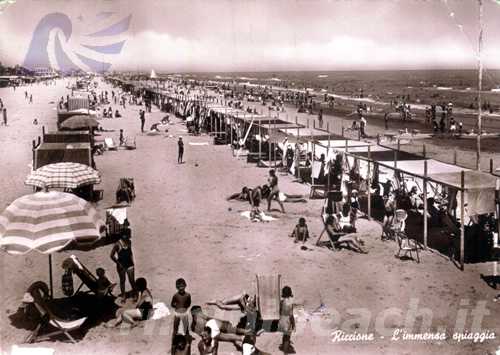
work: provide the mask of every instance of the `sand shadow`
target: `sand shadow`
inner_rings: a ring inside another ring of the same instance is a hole
[[[78,293],[71,297],[55,299],[51,300],[48,306],[53,314],[59,318],[68,321],[76,320],[85,317],[87,318],[81,327],[77,330],[70,332],[76,341],[83,339],[90,329],[114,319],[118,307],[115,303],[115,298],[111,296],[100,297],[86,293]],[[37,310],[34,304],[24,304],[19,307],[15,313],[9,315],[10,324],[14,327],[32,332],[44,319]],[[39,332],[39,337],[52,332],[57,329],[49,324],[45,324]],[[49,341],[67,341],[68,339],[63,334],[49,338]]]

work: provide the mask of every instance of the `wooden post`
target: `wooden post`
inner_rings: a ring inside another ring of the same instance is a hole
[[[426,146],[427,145],[423,144],[423,158],[426,159]]]
[[[465,173],[462,169],[461,174],[461,185],[460,194],[461,198],[460,205],[460,263],[461,269],[463,272],[464,268],[464,222],[465,214],[464,210],[465,186]]]
[[[398,154],[398,150],[394,150],[394,167],[396,170],[397,166]]]
[[[232,129],[234,121],[233,120],[232,115],[230,118],[230,140],[231,150],[234,157],[233,136],[233,129]]]
[[[367,195],[368,199],[367,214],[368,220],[371,220],[371,147],[369,144],[368,149],[368,162],[367,160],[368,165],[367,184]]]
[[[377,145],[380,145],[380,134],[377,134]]]
[[[490,158],[490,174],[493,174],[493,160],[494,159]]]
[[[458,149],[454,148],[453,157],[453,162],[455,166],[457,163],[457,150]]]
[[[345,139],[345,153],[349,152],[348,151],[348,141],[349,140]]]
[[[272,158],[271,153],[272,155],[271,148],[271,118],[269,114],[268,117],[268,159],[269,167],[271,167],[271,160]]]
[[[42,137],[44,137],[45,133],[45,126],[42,126]]]
[[[423,235],[424,243],[424,247],[427,248],[428,242],[428,220],[427,215],[428,211],[427,198],[427,180],[428,168],[428,164],[427,160],[424,160],[424,173],[423,186],[423,190],[424,218],[424,237]]]
[[[330,155],[329,156],[330,146],[330,132],[328,135],[328,140],[327,155],[326,159],[328,159],[328,166],[327,185],[327,192],[330,192],[330,188],[331,184],[330,175],[331,165],[330,167],[331,162]],[[328,122],[327,124],[327,131],[328,129]]]
[[[493,243],[494,247],[498,247],[498,236],[500,236],[500,217],[499,219],[500,213],[500,179],[496,179],[495,199],[495,206],[497,218],[497,237],[494,241]]]
[[[259,153],[258,162],[260,162],[262,158],[262,135],[261,124],[259,120],[258,122],[259,140]]]

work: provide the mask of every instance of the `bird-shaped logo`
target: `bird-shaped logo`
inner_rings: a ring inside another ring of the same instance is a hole
[[[120,53],[126,41],[126,33],[130,26],[132,15],[117,18],[116,14],[112,12],[101,12],[88,20],[81,15],[76,18],[84,24],[77,23],[75,27],[90,28],[100,28],[72,38],[73,30],[73,23],[67,15],[59,12],[54,12],[43,17],[35,27],[29,47],[22,66],[31,70],[38,68],[49,68],[64,72],[79,71],[104,72],[110,69],[112,59]]]

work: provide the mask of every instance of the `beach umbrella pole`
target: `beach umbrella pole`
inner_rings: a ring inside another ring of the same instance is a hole
[[[49,261],[49,280],[50,294],[50,298],[53,298],[53,281],[52,264],[52,255],[50,254],[48,255]]]

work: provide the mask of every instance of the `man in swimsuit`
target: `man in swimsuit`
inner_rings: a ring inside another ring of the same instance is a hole
[[[271,169],[269,172],[268,184],[271,189],[271,191],[267,199],[268,203],[268,211],[272,210],[271,209],[271,202],[274,198],[275,199],[281,207],[282,213],[285,213],[284,207],[282,202],[280,201],[279,196],[278,178],[275,173],[275,169]]]
[[[201,336],[206,326],[209,327],[211,331],[211,336],[213,340],[233,343],[236,347],[240,348],[243,340],[243,336],[246,332],[245,329],[237,328],[235,327],[228,321],[216,319],[204,314],[200,306],[192,306],[191,309],[192,320],[191,327],[191,331]]]

